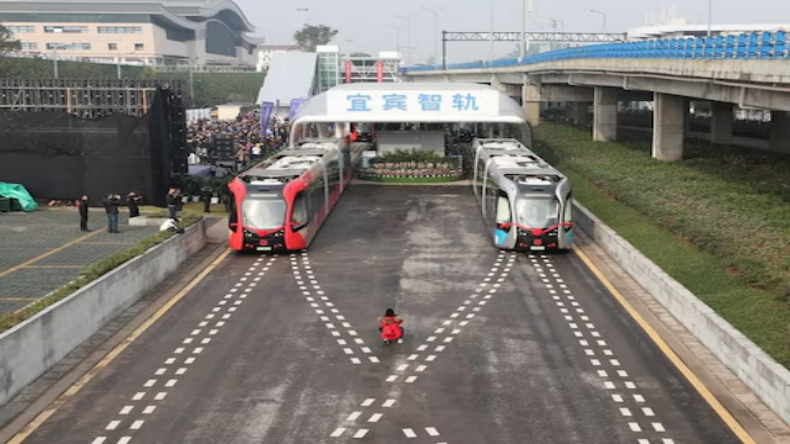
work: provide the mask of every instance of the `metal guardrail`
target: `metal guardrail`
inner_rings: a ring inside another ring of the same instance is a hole
[[[629,42],[582,46],[551,51],[522,58],[514,58],[442,65],[407,67],[400,69],[400,75],[412,72],[496,68],[511,67],[564,60],[583,59],[670,59],[698,60],[737,59],[741,60],[774,59],[789,59],[787,34],[784,30],[775,32],[755,32],[724,36],[698,37],[644,40]]]
[[[618,34],[612,33],[579,33],[557,32],[527,32],[522,34],[521,32],[463,32],[443,31],[442,36],[443,41],[512,41],[519,42],[525,40],[532,42],[578,43],[583,42],[587,43],[592,42],[598,43],[624,41],[627,35],[623,33]]]

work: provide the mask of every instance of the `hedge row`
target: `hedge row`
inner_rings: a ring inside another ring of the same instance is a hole
[[[790,280],[790,156],[732,147],[714,147],[705,142],[687,142],[687,160],[679,162],[662,162],[650,158],[650,141],[636,137],[616,143],[592,143],[589,130],[547,123],[536,128],[536,149],[540,155],[569,175],[574,182],[577,198],[653,261],[699,297],[743,333],[784,365],[790,365],[790,305],[786,299]]]

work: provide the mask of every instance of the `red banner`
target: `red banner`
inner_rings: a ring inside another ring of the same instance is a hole
[[[380,60],[379,59],[376,63],[376,68],[377,80],[378,84],[383,82],[384,72],[384,62]]]
[[[345,69],[345,83],[351,83],[352,66],[352,62],[350,60],[346,60]]]

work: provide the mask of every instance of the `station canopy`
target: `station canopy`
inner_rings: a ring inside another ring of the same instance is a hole
[[[430,82],[408,83],[360,83],[339,85],[309,99],[294,117],[294,126],[312,122],[323,123],[349,122],[360,123],[411,122],[446,123],[501,123],[526,124],[526,116],[520,105],[509,96],[487,85],[468,83]]]

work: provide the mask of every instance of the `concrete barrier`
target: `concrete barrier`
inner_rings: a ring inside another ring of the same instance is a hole
[[[770,408],[786,421],[790,422],[790,371],[778,363],[683,286],[652,262],[580,204],[574,204],[574,224],[586,233],[623,269],[628,273],[650,294],[658,301],[726,366],[738,377]]]
[[[129,226],[154,226],[159,227],[170,218],[165,217],[157,217],[141,216],[137,216],[139,217],[130,218],[128,222]]]
[[[0,406],[9,401],[26,386],[42,375],[60,360],[108,323],[122,313],[171,274],[188,258],[206,245],[206,221],[202,220],[181,234],[173,237],[131,260],[25,321],[0,335]]]

